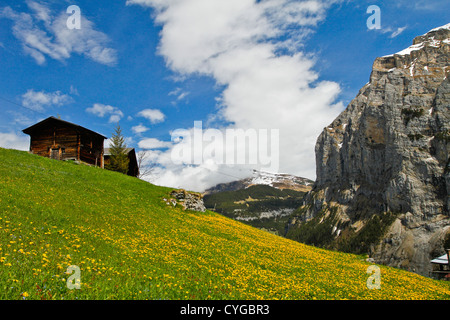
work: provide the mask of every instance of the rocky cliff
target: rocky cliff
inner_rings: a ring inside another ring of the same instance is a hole
[[[352,252],[367,253],[377,262],[429,275],[431,258],[445,253],[444,247],[449,245],[450,224],[449,215],[450,168],[449,159],[450,119],[450,82],[449,78],[450,38],[450,23],[415,38],[412,46],[398,53],[378,58],[374,62],[370,80],[347,107],[319,136],[316,145],[316,164],[317,178],[312,191],[308,193],[297,217],[290,222],[289,236],[303,242]]]

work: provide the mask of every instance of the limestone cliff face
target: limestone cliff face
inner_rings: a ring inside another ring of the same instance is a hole
[[[450,175],[449,152],[450,122],[450,24],[415,38],[412,46],[396,54],[378,58],[374,62],[370,80],[348,106],[318,137],[316,148],[317,179],[312,191],[307,195],[305,204],[299,211],[298,217],[291,222],[291,237],[329,247],[358,252],[366,251],[378,262],[428,275],[430,258],[444,253],[443,243],[450,232],[449,208]],[[313,230],[326,230],[324,222],[331,228],[328,238],[318,234]]]

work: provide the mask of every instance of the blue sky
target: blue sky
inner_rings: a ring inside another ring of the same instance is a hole
[[[373,61],[377,57],[397,52],[411,45],[414,37],[447,23],[450,4],[447,0],[412,1],[266,0],[181,0],[65,1],[47,0],[0,1],[0,146],[28,150],[28,138],[21,130],[49,116],[58,116],[110,137],[118,121],[130,146],[148,152],[150,161],[159,164],[151,181],[158,184],[200,190],[218,183],[245,176],[253,166],[219,165],[210,161],[194,165],[178,165],[169,158],[175,144],[170,133],[181,128],[192,131],[195,121],[203,121],[203,127],[224,130],[230,128],[279,130],[279,162],[275,170],[315,179],[314,144],[318,135],[345,107],[369,79]],[[71,16],[66,10],[71,4],[80,7],[81,29],[68,29],[66,22]],[[366,23],[371,14],[366,11],[371,4],[380,7],[381,29],[369,29]]]

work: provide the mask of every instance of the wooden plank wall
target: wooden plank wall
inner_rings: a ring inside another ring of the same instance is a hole
[[[81,140],[80,149],[80,160],[87,163],[99,166],[99,167],[103,167],[103,147],[104,139],[92,134],[87,132],[80,136]]]
[[[60,126],[62,125],[53,125],[45,128],[40,128],[40,130],[32,133],[31,135],[30,151],[35,154],[46,157],[51,157],[51,149],[60,148],[60,160],[70,159],[74,159],[98,166],[103,167],[103,147],[104,139],[87,131],[79,133],[75,128]]]
[[[51,149],[54,148],[60,148],[65,150],[64,154],[62,154],[62,160],[70,158],[78,159],[77,144],[77,137],[78,133],[74,129],[70,128],[60,127],[51,127],[47,128],[44,128],[32,134],[31,137],[30,151],[41,156],[50,157]]]

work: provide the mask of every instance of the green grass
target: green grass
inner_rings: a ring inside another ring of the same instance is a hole
[[[433,280],[400,270],[381,266],[381,290],[369,290],[366,285],[368,264],[359,256],[315,248],[270,234],[209,211],[205,213],[189,212],[167,206],[163,200],[172,189],[155,186],[131,177],[93,167],[51,160],[17,151],[0,149],[0,299],[450,299],[450,288],[448,283]],[[79,266],[81,273],[81,289],[69,289],[65,283],[70,275],[65,273],[70,265]]]

